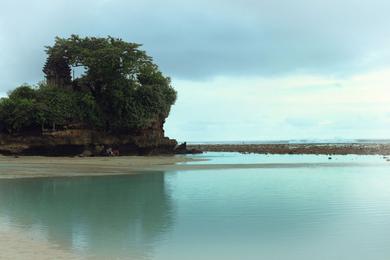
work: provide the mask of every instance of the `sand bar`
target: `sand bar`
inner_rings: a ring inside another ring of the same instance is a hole
[[[207,156],[203,157],[199,157],[187,155],[177,155],[175,156],[134,156],[112,157],[86,157],[82,158],[78,157],[52,157],[22,156],[17,158],[13,157],[0,156],[0,179],[22,178],[43,177],[61,177],[84,176],[119,175],[127,175],[159,171],[177,171],[200,170],[244,169],[282,168],[297,168],[320,167],[371,167],[389,165],[384,159],[382,163],[352,162],[318,162],[308,163],[304,162],[290,163],[248,163],[244,164],[240,163],[226,163],[210,164],[201,162],[207,160]],[[190,163],[195,161],[198,163]]]
[[[28,156],[14,157],[0,156],[0,178],[16,178],[39,177],[79,176],[119,175],[134,174],[145,171],[156,171],[168,169],[175,166],[175,163],[192,161],[196,159],[182,155],[175,156],[134,156],[112,157],[50,157]]]

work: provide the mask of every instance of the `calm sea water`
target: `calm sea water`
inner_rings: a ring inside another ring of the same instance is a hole
[[[225,153],[210,153],[205,156],[212,159],[209,163],[306,162],[307,166],[290,168],[209,170],[174,172],[157,172],[128,176],[52,178],[0,180],[0,228],[15,227],[25,229],[28,233],[56,244],[63,248],[92,258],[111,259],[308,259],[383,259],[390,260],[390,163],[378,156],[336,156],[330,161],[325,156],[297,156],[292,155],[278,156],[245,155]],[[359,162],[359,165],[330,167],[315,167],[316,162]]]

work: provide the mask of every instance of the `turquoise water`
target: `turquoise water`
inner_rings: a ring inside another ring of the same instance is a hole
[[[287,154],[256,154],[252,153],[248,154],[244,154],[233,152],[214,152],[210,153],[194,155],[193,157],[201,159],[207,159],[204,161],[194,161],[189,164],[245,164],[264,163],[268,164],[272,163],[276,164],[283,163],[295,163],[299,164],[304,163],[324,163],[328,164],[339,163],[361,163],[377,165],[384,164],[386,161],[387,157],[376,155],[368,155],[364,156],[358,155],[318,155],[306,154],[304,155],[296,154],[291,155]],[[187,162],[182,164],[188,164]]]
[[[390,259],[390,164],[378,156],[356,156],[342,159],[366,163],[367,167],[354,166],[326,167],[212,170],[157,172],[128,176],[48,178],[9,180],[0,180],[0,228],[17,227],[78,254],[93,258],[110,259],[308,259]],[[209,163],[246,162],[255,163],[265,160],[263,156],[220,153],[210,153],[205,156],[212,159]],[[327,157],[269,156],[271,162],[295,161],[309,163],[327,159]]]

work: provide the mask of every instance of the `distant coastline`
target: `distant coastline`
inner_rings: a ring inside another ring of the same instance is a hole
[[[219,145],[223,144],[228,145],[236,145],[241,144],[245,145],[262,144],[390,144],[390,139],[372,139],[366,138],[348,139],[344,139],[338,138],[340,139],[292,139],[270,140],[241,140],[219,141],[187,141],[187,145]]]

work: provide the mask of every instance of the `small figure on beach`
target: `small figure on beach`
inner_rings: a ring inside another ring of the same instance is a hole
[[[106,149],[106,156],[113,156],[113,152],[111,147],[110,147]]]
[[[107,148],[105,152],[106,154],[106,156],[118,156],[120,155],[119,150],[120,149],[114,149],[110,147],[108,148]]]

